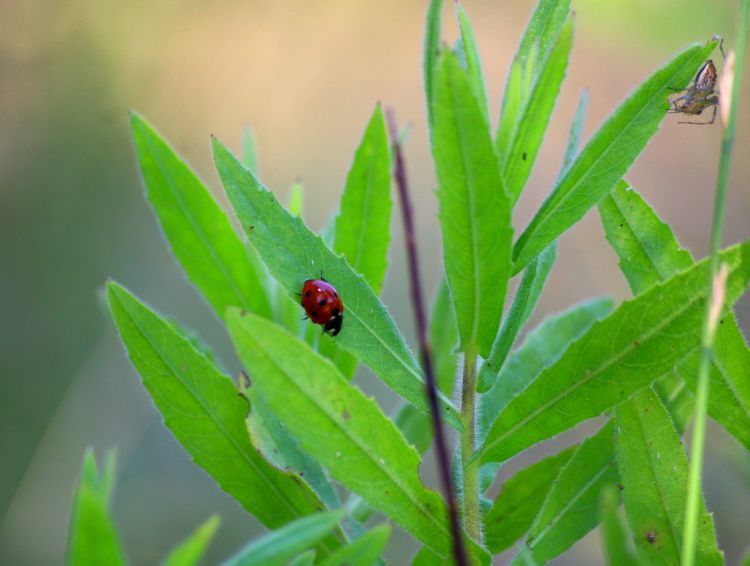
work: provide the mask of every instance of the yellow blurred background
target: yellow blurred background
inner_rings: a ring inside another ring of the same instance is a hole
[[[376,101],[395,106],[400,120],[414,125],[406,153],[417,209],[422,264],[428,286],[437,281],[440,258],[433,170],[427,141],[421,78],[421,42],[426,1],[165,0],[160,2],[96,0],[1,0],[0,5],[0,471],[0,564],[57,564],[63,555],[72,492],[85,446],[118,447],[120,472],[112,509],[133,564],[152,564],[210,513],[219,512],[224,520],[208,559],[216,562],[262,529],[192,463],[164,426],[121,349],[98,295],[104,280],[111,275],[158,309],[195,329],[231,367],[236,367],[222,329],[173,261],[143,194],[129,139],[126,111],[134,108],[152,121],[220,196],[207,142],[212,132],[238,150],[242,127],[251,124],[258,140],[261,178],[284,199],[293,178],[300,176],[306,185],[305,219],[316,230],[333,213],[357,143]],[[664,60],[690,42],[721,34],[732,44],[736,6],[731,0],[573,0],[578,27],[569,72],[533,175],[518,208],[516,227],[521,230],[548,192],[561,162],[568,126],[582,88],[591,94],[584,141],[626,94]],[[705,254],[722,125],[682,126],[670,115],[627,176],[697,256]],[[595,214],[591,214],[561,240],[559,259],[533,321],[593,294],[629,295]],[[711,426],[705,490],[729,564],[736,564],[750,537],[750,461],[717,426]],[[466,0],[482,53],[494,120],[497,116],[508,64],[534,5],[533,1]],[[750,98],[744,90],[724,238],[728,244],[750,236]],[[399,216],[393,215],[395,236],[383,298],[410,339],[413,334]],[[590,535],[557,564],[600,564],[596,535]],[[395,534],[388,553],[394,564],[405,564],[413,551],[406,534]],[[363,371],[357,381],[389,409],[397,399]],[[446,2],[444,38],[453,43],[457,31]],[[739,319],[746,329],[750,323],[750,298],[738,303]]]

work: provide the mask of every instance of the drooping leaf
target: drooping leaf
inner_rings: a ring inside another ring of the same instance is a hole
[[[323,273],[337,288],[345,307],[343,329],[336,339],[337,346],[351,353],[375,372],[397,393],[425,412],[429,411],[420,367],[388,312],[364,279],[351,268],[346,259],[331,252],[319,237],[309,230],[300,219],[288,214],[272,194],[255,179],[218,140],[214,139],[214,150],[217,169],[239,219],[249,238],[250,242],[267,264],[271,273],[292,297],[300,291],[305,280]],[[452,402],[443,396],[441,402],[446,421],[459,428],[461,423]]]
[[[221,522],[218,515],[213,515],[203,523],[190,534],[188,538],[183,541],[172,550],[163,562],[163,566],[193,566],[199,563],[212,539]]]
[[[515,295],[509,311],[494,342],[489,356],[482,366],[478,376],[477,389],[481,394],[487,392],[493,384],[507,357],[519,333],[532,313],[556,259],[557,247],[554,242],[533,261],[526,269]]]
[[[382,412],[375,402],[346,381],[331,363],[281,328],[250,313],[244,314],[236,310],[228,315],[228,326],[240,360],[253,376],[254,387],[258,387],[269,406],[304,450],[327,468],[332,477],[350,490],[360,495],[370,506],[383,512],[415,537],[443,556],[451,556],[452,546],[446,507],[439,495],[423,485],[418,474],[419,457],[395,426]],[[481,556],[482,551],[475,546],[475,551]]]
[[[174,254],[189,277],[222,319],[227,306],[238,306],[269,317],[271,312],[269,301],[257,272],[249,258],[243,243],[235,232],[226,216],[202,182],[143,118],[134,113],[131,116],[131,130],[148,198],[154,209]]]
[[[293,473],[281,471],[267,462],[250,442],[244,420],[248,412],[248,404],[238,394],[231,380],[216,369],[214,365],[166,322],[118,284],[110,281],[107,285],[108,302],[118,330],[132,361],[167,425],[197,463],[209,473],[225,491],[237,499],[243,507],[270,528],[277,528],[297,518],[323,509],[324,505],[304,481]]]
[[[338,549],[328,557],[320,562],[320,566],[371,566],[378,558],[385,548],[389,538],[391,530],[390,524],[384,523],[373,528],[352,542]]]
[[[250,543],[224,562],[222,566],[283,566],[296,555],[311,548],[334,529],[343,516],[343,511],[331,511],[318,513],[298,519]]]
[[[638,566],[638,562],[628,543],[630,536],[619,514],[620,497],[616,486],[610,485],[603,489],[600,496],[600,518],[602,525],[602,544],[607,566]]]
[[[573,343],[555,363],[544,370],[521,393],[511,400],[495,421],[484,443],[472,458],[483,462],[504,460],[533,444],[561,432],[582,421],[600,414],[671,371],[673,367],[700,344],[700,330],[707,292],[706,285],[708,264],[704,260],[633,299],[625,302],[609,316],[593,324],[589,330]],[[726,262],[730,271],[726,289],[726,303],[728,307],[742,294],[750,277],[750,241],[729,248],[721,253],[721,261]]]
[[[618,407],[616,413],[617,433],[615,437],[615,447],[625,509],[641,562],[652,564],[679,564],[686,505],[689,462],[668,413],[651,389],[646,389]],[[700,518],[697,536],[696,563],[709,566],[724,564],[722,553],[717,549],[712,519],[701,502]]]
[[[426,104],[428,117],[428,121],[432,130],[433,118],[433,105],[435,86],[435,78],[438,59],[440,50],[442,0],[430,0],[426,18],[423,51],[423,76],[424,88],[426,96]]]
[[[485,542],[491,553],[496,554],[511,547],[517,540],[527,532],[561,469],[568,461],[577,447],[570,447],[554,455],[545,458],[521,470],[502,484],[501,490],[491,509],[483,518]]]
[[[609,117],[578,156],[516,242],[513,251],[514,273],[519,272],[548,245],[584,216],[587,211],[604,197],[622,177],[656,131],[668,108],[667,97],[675,86],[687,84],[697,69],[717,45],[716,39],[703,44],[691,46],[679,54],[640,85]]]
[[[89,449],[85,453],[80,479],[75,493],[68,537],[68,547],[66,553],[66,563],[72,566],[88,566],[94,564],[107,564],[118,565],[126,563],[123,549],[109,509],[109,501],[114,480],[115,452],[111,451],[107,454],[101,473],[97,470],[97,465],[93,450]]]
[[[462,49],[465,58],[467,75],[471,89],[489,126],[489,113],[487,99],[485,82],[477,43],[471,22],[462,4],[456,2],[455,7],[460,32]]]
[[[620,266],[634,294],[640,293],[652,286],[693,265],[693,258],[687,250],[683,249],[669,226],[663,222],[635,189],[622,180],[601,203],[599,210],[608,240],[620,259]],[[722,426],[750,451],[750,352],[735,317],[730,310],[723,318],[717,330],[712,361],[708,412]],[[677,367],[677,372],[684,380],[690,390],[695,391],[700,353],[696,351]],[[693,405],[687,392],[681,392],[682,397],[689,400],[682,409],[689,409]]]
[[[508,139],[503,141],[506,145],[502,146],[499,137],[496,144],[502,174],[506,181],[509,193],[513,201],[517,200],[530,174],[541,144],[567,69],[568,59],[572,48],[574,24],[573,17],[569,16],[561,28],[548,53],[537,52],[537,65],[529,72],[530,88],[522,100],[517,122]]]
[[[612,300],[608,298],[598,298],[579,304],[561,313],[549,317],[528,334],[523,344],[514,352],[490,391],[480,397],[478,416],[478,428],[482,439],[494,421],[508,403],[544,369],[555,362],[570,344],[587,330],[597,320],[609,313],[612,307]]]
[[[484,357],[488,355],[500,322],[510,268],[510,249],[512,234],[510,202],[500,175],[488,127],[464,70],[451,50],[441,52],[435,92],[433,149],[439,185],[438,195],[446,272],[457,317],[462,350],[471,347]]]
[[[611,420],[597,433],[580,444],[558,475],[531,527],[524,543],[528,554],[538,563],[545,563],[563,552],[597,525],[599,520],[598,505],[601,489],[606,485],[617,482],[617,472],[612,441],[614,426]],[[522,566],[526,563],[519,553],[512,562],[512,566]]]

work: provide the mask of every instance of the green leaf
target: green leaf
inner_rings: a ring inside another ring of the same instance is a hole
[[[454,54],[445,49],[441,54],[435,94],[433,150],[439,184],[440,220],[443,236],[444,256],[447,277],[456,310],[462,350],[475,349],[484,357],[488,355],[500,322],[510,269],[510,249],[512,234],[510,201],[499,173],[488,126],[470,86],[468,77]]]
[[[303,450],[327,468],[332,477],[350,490],[360,495],[370,506],[383,512],[417,538],[444,556],[450,556],[452,546],[446,507],[439,495],[423,485],[418,474],[419,457],[390,419],[385,416],[375,402],[345,380],[335,367],[301,341],[277,326],[259,317],[234,310],[228,317],[228,327],[240,359],[253,376],[254,386],[258,387],[270,408],[284,424]]]
[[[334,252],[344,255],[353,269],[364,276],[377,296],[380,292],[387,265],[387,254],[390,236],[390,223],[392,204],[390,194],[391,178],[391,165],[389,141],[382,109],[377,104],[354,158],[346,183],[335,225]]]
[[[526,533],[531,526],[561,468],[568,462],[577,447],[570,447],[554,455],[543,459],[521,470],[502,484],[501,490],[491,509],[483,518],[486,547],[494,554],[504,551],[514,545],[518,539]]]
[[[432,131],[433,117],[433,106],[435,86],[435,78],[438,59],[440,51],[441,20],[442,4],[442,0],[430,0],[426,20],[423,50],[423,79],[427,105],[428,121]]]
[[[600,519],[602,523],[602,541],[604,554],[608,566],[638,566],[638,562],[628,543],[629,533],[620,516],[618,510],[620,506],[620,499],[617,489],[613,484],[602,489],[600,500]]]
[[[224,562],[222,566],[280,566],[284,565],[298,554],[311,548],[334,529],[343,516],[343,511],[331,511],[318,513],[298,519],[277,530],[271,532],[259,539],[250,543]]]
[[[604,197],[622,177],[657,129],[668,108],[667,97],[675,86],[687,84],[697,69],[716,46],[717,40],[712,40],[701,45],[695,45],[684,50],[644,82],[614,111],[584,148],[516,242],[513,251],[514,273],[519,272],[548,245],[584,216],[587,211]]]
[[[497,151],[500,157],[501,169],[504,170],[507,158],[514,146],[517,132],[523,116],[527,111],[530,101],[535,94],[539,98],[545,85],[539,81],[540,75],[547,69],[551,51],[560,34],[563,25],[569,13],[570,1],[541,0],[534,11],[512,62],[506,86],[499,123],[495,139]],[[548,115],[538,117],[546,124],[549,119]],[[510,192],[516,199],[517,193]]]
[[[392,204],[390,193],[391,158],[387,131],[381,107],[377,105],[358,148],[346,182],[339,213],[335,221],[334,251],[345,256],[355,271],[362,274],[375,293],[379,296],[387,265],[387,254],[390,236],[390,223]],[[356,359],[351,355],[338,349],[335,341],[326,336],[319,340],[319,351],[332,360],[347,378],[351,378],[356,368]]]
[[[531,84],[528,92],[524,93],[518,114],[518,120],[508,139],[497,138],[497,149],[501,171],[506,181],[508,190],[513,201],[517,200],[530,174],[541,144],[566,72],[569,56],[573,43],[574,20],[571,15],[565,22],[548,53],[538,53],[538,64],[528,74]]]
[[[221,522],[218,515],[212,515],[193,532],[187,539],[183,541],[172,550],[163,562],[163,566],[192,566],[196,564],[201,560],[217,529]]]
[[[421,369],[390,315],[364,279],[351,268],[346,259],[331,252],[320,238],[309,230],[300,219],[289,215],[272,194],[256,180],[217,139],[213,143],[217,168],[228,195],[243,227],[247,232],[250,242],[267,264],[271,273],[292,297],[300,291],[305,280],[323,273],[337,288],[343,300],[345,308],[343,329],[336,339],[337,346],[351,353],[375,372],[397,393],[425,412],[429,412]],[[450,400],[443,396],[441,400],[446,421],[461,429],[457,412]]]
[[[524,543],[529,555],[538,563],[545,563],[563,552],[597,525],[599,518],[597,508],[601,489],[608,484],[617,482],[617,473],[612,442],[614,426],[610,420],[601,430],[578,446],[576,450],[562,469],[546,497],[541,509],[537,515]],[[512,562],[512,566],[520,566],[526,563],[519,553]]]
[[[234,231],[228,218],[199,179],[145,120],[136,114],[131,113],[131,128],[135,146],[148,198],[156,213],[174,254],[191,280],[202,293],[221,319],[228,306],[238,306],[265,316],[270,316],[271,308],[257,272],[249,258],[243,243]]]
[[[573,162],[577,154],[588,104],[588,91],[582,90],[579,101],[570,129],[563,161],[558,178],[558,182],[565,174]]]
[[[347,545],[341,547],[324,560],[320,562],[320,566],[370,566],[375,563],[387,544],[391,530],[391,526],[385,523],[375,527]]]
[[[668,413],[650,389],[646,389],[618,407],[616,413],[617,433],[614,438],[617,462],[623,488],[622,495],[629,524],[633,533],[637,551],[641,562],[652,564],[679,564],[683,530],[689,462]],[[702,565],[723,564],[723,557],[716,545],[712,519],[701,502],[696,562]]]
[[[246,422],[253,446],[260,450],[265,458],[277,468],[294,471],[299,477],[304,477],[305,481],[318,495],[329,508],[333,509],[341,506],[339,498],[320,465],[312,458],[300,450],[299,446],[273,412],[268,407],[257,387],[253,387],[247,374],[243,372],[238,389],[240,394],[248,400],[252,409],[247,415]]]
[[[489,356],[482,366],[478,376],[477,390],[481,393],[487,392],[493,384],[507,357],[519,333],[532,313],[556,259],[557,247],[554,242],[538,256],[526,269],[515,295],[509,311],[494,342]]]
[[[451,558],[444,558],[436,554],[428,546],[423,546],[412,559],[411,566],[450,566],[456,563]]]
[[[474,95],[487,122],[489,125],[489,113],[487,100],[486,89],[479,52],[474,32],[468,16],[464,8],[460,3],[456,2],[455,7],[461,38],[461,43],[466,62],[466,71],[470,86]]]
[[[300,335],[308,326],[303,320],[300,309],[299,300],[293,300],[286,292],[282,286],[273,284],[274,308],[276,315],[274,319],[279,322],[296,335]],[[287,209],[291,215],[301,218],[304,199],[304,193],[303,186],[300,180],[295,180],[291,187],[289,198],[287,204]],[[257,252],[252,252],[257,258]]]
[[[292,473],[281,471],[267,462],[250,442],[244,422],[249,409],[247,402],[239,396],[233,383],[171,326],[118,284],[110,281],[107,285],[107,297],[114,320],[132,361],[167,425],[197,463],[213,477],[225,491],[237,499],[242,506],[270,528],[276,528],[297,518],[321,510],[324,505],[302,479]]]
[[[508,404],[494,423],[484,443],[471,460],[480,458],[482,462],[503,461],[531,445],[565,430],[582,421],[600,414],[672,370],[673,366],[700,345],[701,322],[705,306],[708,263],[704,260],[633,299],[625,302],[609,316],[593,324],[589,330],[572,344],[558,360],[539,374],[536,379]],[[732,305],[743,292],[750,277],[750,241],[729,248],[720,254],[721,261],[726,262],[730,272],[727,283],[726,305]]]
[[[88,566],[94,564],[108,564],[117,565],[126,563],[121,543],[109,510],[109,500],[114,479],[114,466],[115,458],[113,450],[107,454],[101,475],[98,471],[93,450],[87,449],[84,458],[81,476],[74,497],[66,557],[66,563],[72,566]]]
[[[638,294],[678,272],[693,265],[693,258],[687,250],[683,249],[669,226],[662,221],[637,191],[622,180],[600,204],[599,211],[608,240],[620,259],[620,266],[634,294]],[[708,411],[711,417],[724,426],[746,449],[750,450],[750,352],[735,317],[730,311],[723,318],[717,330],[712,362]],[[677,367],[677,372],[693,392],[696,387],[700,352],[696,351]],[[692,400],[683,405],[683,411],[692,407]],[[686,392],[682,392],[683,397],[689,398]]]
[[[526,387],[543,370],[554,363],[571,343],[585,332],[597,320],[609,313],[612,307],[612,301],[608,298],[598,298],[579,304],[561,313],[550,316],[528,334],[522,346],[515,351],[503,369],[490,391],[480,397],[478,416],[478,428],[482,439],[495,419],[512,399]]]

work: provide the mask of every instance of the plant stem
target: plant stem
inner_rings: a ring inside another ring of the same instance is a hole
[[[386,116],[394,151],[395,162],[394,175],[400,199],[405,233],[411,285],[411,295],[415,313],[416,325],[425,377],[425,385],[431,411],[431,415],[435,432],[436,452],[440,478],[447,503],[454,545],[454,556],[458,566],[469,566],[464,545],[449,457],[443,429],[430,349],[428,341],[427,325],[417,257],[416,239],[411,201],[410,201],[406,171],[394,113],[391,108],[386,108]]]
[[[461,459],[464,463],[474,451],[475,447],[476,425],[476,347],[467,347],[464,356],[464,368],[462,386],[461,418],[464,430],[461,436]],[[481,540],[479,497],[479,484],[478,479],[479,463],[476,461],[463,468],[463,516],[465,529],[469,535],[477,541]]]
[[[719,269],[719,250],[722,236],[730,160],[734,142],[737,118],[737,106],[739,102],[750,0],[741,0],[735,51],[736,56],[727,123],[726,123],[722,142],[714,206],[710,248],[709,296],[707,298],[703,324],[702,345],[695,405],[694,426],[691,447],[691,465],[689,475],[681,562],[683,566],[693,566],[695,562],[695,550],[697,543],[697,532],[701,502],[701,481],[709,390],[709,381],[714,335],[713,326],[710,322],[710,311],[714,278]],[[726,97],[728,93],[720,93]]]

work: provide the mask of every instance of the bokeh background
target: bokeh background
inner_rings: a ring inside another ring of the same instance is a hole
[[[406,152],[415,196],[422,262],[428,285],[438,280],[440,261],[433,169],[427,141],[421,79],[421,42],[426,1],[169,0],[116,2],[111,0],[0,0],[0,553],[1,564],[57,564],[63,557],[72,492],[85,446],[119,448],[118,482],[112,508],[133,564],[153,564],[180,538],[214,511],[224,519],[208,560],[221,559],[263,529],[192,463],[164,426],[122,351],[99,294],[106,277],[115,277],[157,308],[195,329],[232,367],[233,357],[222,329],[174,262],[143,195],[129,138],[126,111],[132,107],[150,119],[215,190],[219,186],[211,165],[208,137],[213,132],[237,149],[244,125],[252,124],[258,141],[261,177],[285,199],[292,180],[299,175],[306,185],[305,219],[317,230],[334,210],[357,143],[376,100],[395,106],[400,120],[414,125]],[[586,139],[625,94],[669,56],[688,43],[721,34],[732,44],[736,6],[733,0],[573,0],[578,25],[570,69],[536,168],[518,208],[517,227],[522,228],[550,189],[561,161],[568,126],[581,89],[591,92],[585,134]],[[672,115],[627,175],[697,256],[706,252],[721,126],[680,126]],[[561,241],[560,256],[533,321],[593,294],[629,295],[595,214],[590,214]],[[730,565],[736,563],[750,536],[750,461],[717,426],[710,427],[705,488]],[[535,2],[531,1],[466,0],[483,56],[493,115],[496,120],[508,65]],[[750,97],[743,93],[724,241],[733,242],[750,236]],[[399,216],[394,216],[395,235],[383,297],[410,340],[413,334]],[[557,564],[600,564],[597,536],[592,533]],[[357,382],[390,409],[396,401],[373,376],[361,371]],[[413,551],[404,533],[395,536],[389,552],[394,564],[405,564]],[[746,329],[750,323],[750,299],[738,303],[739,319]],[[452,42],[457,32],[447,7],[444,37]],[[425,465],[425,478],[433,482],[431,466]]]

